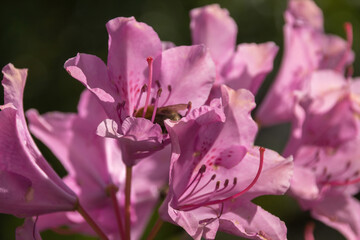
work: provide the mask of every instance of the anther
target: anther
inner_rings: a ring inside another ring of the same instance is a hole
[[[237,184],[237,180],[236,176],[233,180],[233,185],[236,185]]]
[[[228,186],[229,182],[229,180],[227,178],[224,183],[224,187],[226,188]]]
[[[349,160],[346,164],[346,165],[345,169],[349,169],[351,165],[351,162]]]
[[[184,116],[185,117],[188,115],[191,110],[192,106],[192,102],[190,100],[187,105],[187,111]]]
[[[136,115],[137,110],[139,106],[143,93],[147,91],[147,86],[148,85],[144,84],[141,89],[140,94],[138,98],[137,102],[134,109],[134,115]]]
[[[215,190],[218,190],[220,186],[220,181],[217,181],[216,184]]]
[[[214,180],[216,178],[216,174],[213,174],[211,178],[211,180]]]
[[[169,93],[166,99],[162,105],[162,106],[166,106],[165,105],[168,101],[170,98],[172,92],[172,88],[171,85],[167,85],[169,86],[167,88]]]
[[[199,172],[200,174],[204,173],[206,170],[206,166],[204,164],[200,167]]]

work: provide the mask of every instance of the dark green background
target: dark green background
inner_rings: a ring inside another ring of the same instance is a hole
[[[58,1],[34,0],[30,1],[2,1],[0,5],[0,67],[10,62],[17,67],[30,69],[24,99],[25,109],[36,108],[42,113],[49,111],[75,111],[78,99],[83,86],[69,76],[63,68],[64,62],[78,52],[95,54],[105,60],[107,55],[107,35],[105,27],[105,23],[112,18],[120,16],[135,16],[138,21],[142,21],[152,26],[158,33],[161,39],[173,42],[178,45],[191,45],[189,26],[189,9],[202,6],[214,2],[203,0],[170,0],[166,1],[154,0],[138,0],[98,1],[80,0],[72,1],[68,0]],[[238,43],[275,41],[281,48],[276,60],[276,69],[281,58],[282,50],[282,40],[283,12],[286,6],[286,0],[223,0],[221,6],[228,9],[238,25]],[[325,28],[327,32],[344,36],[343,24],[346,20],[352,22],[354,29],[354,50],[357,56],[360,52],[360,0],[317,0],[318,5],[323,9],[325,18]],[[288,224],[288,239],[303,239],[302,233],[306,222],[310,219],[308,213],[302,213],[293,200],[287,197],[262,197],[256,201],[270,211],[276,214]],[[280,151],[286,142],[288,126],[284,125],[261,130],[257,143]],[[16,225],[21,225],[21,220],[8,216],[0,214],[0,240],[14,239],[14,232]],[[342,239],[340,234],[316,221],[315,235],[317,239]],[[181,239],[186,238],[180,229],[167,224],[160,232],[158,239]],[[39,143],[44,154],[61,175],[65,174],[64,170],[50,152]],[[271,83],[275,70],[267,79],[257,98],[260,102],[267,86]],[[65,239],[49,231],[43,234],[43,239]],[[354,63],[355,75],[360,73],[359,58]],[[218,234],[218,239],[237,239]],[[89,239],[75,236],[66,239]],[[4,94],[0,91],[1,99]]]

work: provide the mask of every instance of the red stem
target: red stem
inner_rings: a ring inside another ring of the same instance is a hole
[[[89,225],[97,234],[100,238],[100,239],[104,240],[108,240],[108,238],[105,234],[97,224],[85,210],[81,205],[79,202],[75,210],[79,212],[79,213],[85,220]]]
[[[152,229],[147,238],[147,240],[153,240],[162,226],[163,225],[163,221],[159,218],[158,218],[155,224]]]
[[[120,208],[118,202],[118,200],[116,194],[117,190],[115,186],[114,187],[110,187],[109,191],[112,202],[114,209],[117,222],[121,239],[125,239],[125,235],[121,218],[120,212]]]
[[[128,167],[127,165],[126,170],[126,176],[125,195],[125,240],[130,240],[131,236],[130,232],[131,228],[130,223],[131,210],[130,206],[131,196],[131,190],[132,172],[132,167]]]

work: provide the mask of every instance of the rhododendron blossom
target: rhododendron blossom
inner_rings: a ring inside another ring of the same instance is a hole
[[[340,72],[344,72],[347,65],[353,61],[354,57],[351,50],[352,38],[352,31],[350,25],[347,25],[346,29],[348,37],[348,43],[339,37],[325,34],[323,28],[323,18],[321,10],[312,0],[289,0],[287,9],[285,13],[284,40],[284,53],[281,66],[277,76],[267,94],[257,113],[257,117],[260,123],[265,126],[291,121],[293,117],[294,98],[296,91],[301,90],[306,86],[309,81],[309,77],[314,70],[321,69],[331,69]]]
[[[54,234],[66,236],[74,234],[87,235],[104,240],[154,240],[160,230],[159,239],[170,239],[171,229],[161,229],[162,225],[173,224],[177,232],[196,240],[223,238],[222,232],[243,238],[261,240],[280,240],[293,239],[293,229],[286,227],[284,212],[296,210],[298,214],[306,214],[336,230],[348,240],[360,240],[360,79],[351,77],[354,73],[353,33],[351,23],[344,23],[346,38],[325,34],[323,13],[313,0],[288,0],[285,14],[283,58],[275,79],[256,113],[256,123],[251,115],[256,105],[255,97],[265,78],[273,69],[275,57],[279,49],[274,42],[236,44],[238,26],[228,12],[216,3],[190,10],[190,26],[193,45],[183,46],[161,40],[153,28],[131,17],[118,17],[107,22],[108,54],[106,63],[95,55],[80,53],[64,62],[65,70],[86,87],[80,97],[76,113],[50,112],[44,114],[34,109],[27,111],[26,121],[23,106],[23,95],[28,69],[17,69],[10,63],[3,68],[4,105],[0,105],[0,212],[25,219],[14,232],[16,240],[41,240],[43,231],[53,230]],[[61,179],[40,152],[30,132],[50,149],[66,172]],[[270,135],[260,127],[288,122],[292,125],[288,135],[281,145],[277,142],[286,132],[284,126],[279,126],[280,131]],[[308,240],[318,238],[316,222],[305,221],[303,237]],[[289,195],[283,206],[283,196],[275,196],[275,204],[265,195],[284,195]],[[271,145],[284,150],[282,155],[264,146]],[[288,208],[289,198],[300,204],[298,208]]]
[[[236,45],[237,27],[235,22],[229,15],[228,10],[220,8],[218,4],[215,4],[195,9],[190,12],[191,20],[191,29],[193,44],[204,44],[208,47],[216,66],[216,80],[211,97],[221,97],[220,84],[224,84],[236,90],[242,88],[248,89],[254,94],[256,94],[265,77],[273,68],[273,61],[279,48],[273,42],[269,42],[261,44],[249,43],[239,44],[235,50]]]
[[[4,76],[2,82],[4,89],[4,105],[0,106],[0,208],[0,212],[15,215],[21,217],[28,217],[51,212],[75,210],[78,201],[75,193],[66,186],[44,158],[35,144],[28,130],[23,110],[23,95],[27,74],[27,69],[17,69],[12,64],[8,64],[3,68],[2,72]]]
[[[27,112],[32,132],[44,142],[57,156],[69,173],[64,180],[78,195],[85,208],[98,219],[99,224],[110,237],[120,239],[118,225],[114,220],[116,212],[112,202],[114,197],[118,203],[122,216],[124,209],[125,166],[121,160],[121,150],[114,139],[103,138],[95,134],[98,124],[107,116],[98,101],[90,92],[86,91],[82,93],[78,108],[79,114],[53,112],[39,116],[35,109]],[[166,156],[170,155],[168,146],[167,148],[149,157],[134,168],[133,172],[136,177],[133,182],[132,201],[132,229],[134,237],[139,238],[157,200],[159,195],[159,189],[166,183],[169,163]],[[92,234],[91,230],[85,221],[77,213],[69,212],[40,216],[37,225],[39,229],[53,228],[65,225],[71,226],[69,231]]]
[[[295,166],[290,192],[299,202],[304,209],[310,210],[313,217],[337,229],[349,239],[358,239],[360,235],[360,219],[355,212],[360,209],[360,203],[352,196],[359,192],[360,174],[360,154],[359,150],[360,138],[359,130],[360,122],[359,117],[360,111],[360,79],[347,80],[336,71],[322,70],[313,73],[307,90],[299,94],[295,110],[296,119],[294,122],[291,136],[285,151],[285,155],[293,154]],[[326,79],[327,85],[321,84]]]
[[[153,29],[146,24],[138,22],[133,18],[115,18],[106,24],[109,35],[109,49],[107,66],[96,56],[85,54],[79,54],[65,63],[65,68],[72,76],[80,81],[98,97],[107,114],[111,119],[105,121],[99,126],[98,133],[103,136],[119,138],[123,153],[123,160],[127,166],[133,166],[140,159],[157,150],[161,149],[163,140],[161,126],[155,123],[157,108],[171,105],[179,104],[180,110],[186,110],[189,102],[196,108],[205,102],[207,98],[215,78],[215,71],[213,63],[204,45],[173,47],[162,52],[162,43]]]
[[[250,202],[253,198],[265,194],[282,194],[287,190],[292,173],[292,159],[285,159],[269,149],[258,149],[252,145],[258,128],[251,118],[250,111],[255,107],[254,98],[251,93],[243,89],[236,91],[222,87],[222,99],[214,99],[209,106],[203,106],[192,111],[178,122],[166,121],[166,125],[172,140],[172,155],[170,173],[170,187],[169,192],[161,210],[162,217],[181,226],[195,239],[199,239],[203,236],[207,239],[214,239],[218,230],[253,239],[286,239],[286,226],[276,217]]]

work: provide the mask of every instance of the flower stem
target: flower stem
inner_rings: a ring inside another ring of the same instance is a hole
[[[108,238],[105,234],[100,228],[97,224],[85,210],[81,205],[79,202],[75,210],[78,211],[90,226],[98,235],[102,240],[108,240]]]
[[[159,216],[155,224],[152,229],[147,238],[147,240],[153,240],[162,226],[163,224],[163,222]]]
[[[118,200],[116,196],[116,193],[118,189],[114,186],[111,186],[109,190],[109,194],[111,198],[114,209],[117,222],[121,239],[125,239],[125,235],[124,231],[121,217],[120,212],[120,208],[118,202]]]
[[[125,195],[125,240],[130,240],[131,236],[130,234],[130,230],[131,226],[130,225],[130,214],[131,208],[130,210],[131,193],[131,189],[132,171],[132,167],[127,166],[126,169],[126,176]]]

